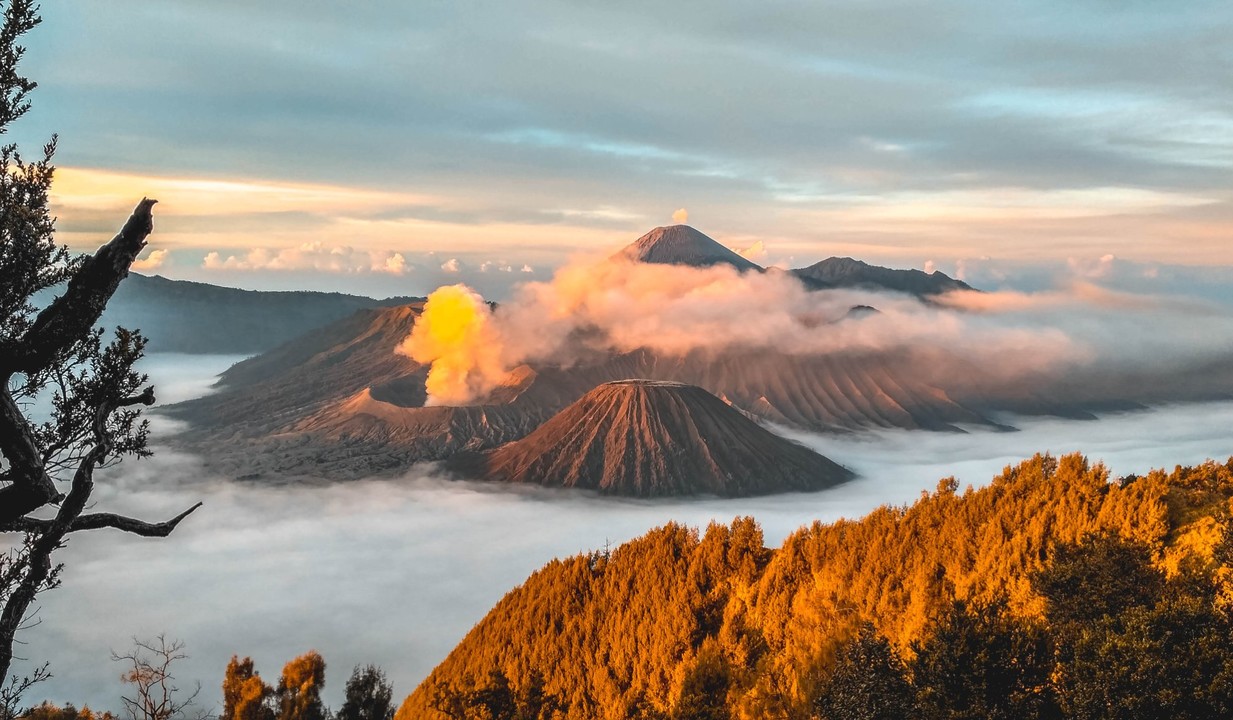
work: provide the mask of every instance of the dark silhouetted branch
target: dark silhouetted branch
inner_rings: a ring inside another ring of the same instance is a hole
[[[69,282],[66,291],[39,314],[29,329],[17,342],[14,356],[4,360],[3,373],[6,377],[15,372],[33,375],[45,369],[62,353],[94,327],[119,284],[128,274],[131,265],[145,246],[147,237],[153,229],[152,208],[157,200],[142,198],[118,234],[89,257]]]
[[[0,360],[0,450],[10,466],[0,479],[9,483],[0,490],[0,526],[38,508],[63,499],[50,476],[30,426],[9,391],[8,382],[13,373],[35,374],[43,371],[90,331],[99,319],[107,303],[143,248],[153,227],[152,208],[157,201],[143,197],[118,234],[87,259],[69,282],[66,292],[41,312],[30,327],[8,350]],[[102,414],[103,423],[114,408],[141,402],[149,406],[153,401],[152,389],[138,396],[125,399]]]
[[[112,513],[97,513],[82,515],[71,522],[65,532],[72,532],[111,528],[146,537],[166,537],[175,529],[182,520],[204,504],[199,502],[176,516],[163,522],[153,523]],[[40,519],[24,517],[0,526],[0,531],[9,532],[46,532],[52,529],[56,521],[48,519]]]

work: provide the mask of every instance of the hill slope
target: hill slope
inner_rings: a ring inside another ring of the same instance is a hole
[[[859,520],[801,528],[775,550],[764,549],[761,532],[750,518],[708,528],[704,534],[672,524],[613,550],[553,561],[505,596],[403,704],[396,720],[444,718],[433,710],[434,699],[498,671],[517,689],[541,673],[545,691],[563,700],[566,719],[656,717],[680,708],[701,671],[714,681],[706,695],[725,711],[705,717],[816,718],[813,702],[839,648],[864,621],[908,655],[958,597],[975,605],[1007,597],[1007,612],[1033,633],[1044,607],[1031,579],[1060,545],[1074,543],[1093,531],[1109,531],[1152,552],[1157,566],[1171,573],[1187,568],[1228,582],[1227,505],[1233,495],[1233,461],[1110,481],[1107,471],[1076,455],[1056,459],[1041,455],[1005,471],[987,487],[959,494],[949,481],[908,508],[882,508]],[[1158,613],[1180,613],[1183,621],[1161,619],[1163,638],[1133,645],[1134,651],[1163,661],[1180,652],[1184,665],[1198,627],[1178,635],[1173,627],[1185,627],[1196,605],[1174,605],[1165,597]],[[1112,636],[1106,648],[1126,647],[1117,625],[1096,626]],[[991,692],[1013,692],[1003,674],[991,678]],[[1151,693],[1133,673],[1139,662],[1128,662],[1134,693]],[[1225,635],[1204,638],[1227,648]],[[1131,573],[1135,568],[1113,565],[1113,573]],[[1145,622],[1132,608],[1128,623]],[[988,717],[988,713],[937,716]]]
[[[852,477],[850,472],[810,450],[767,431],[703,389],[679,383],[638,379],[615,381],[598,386],[524,438],[495,449],[483,457],[477,468],[484,479],[516,483],[532,483],[555,487],[582,487],[613,494],[643,496],[703,494],[734,496],[822,489]]]
[[[414,298],[393,298],[381,300],[346,294],[302,291],[284,292],[254,291],[131,273],[120,285],[99,322],[107,329],[117,325],[140,329],[149,339],[148,351],[159,352],[244,354],[263,352],[311,331],[352,315],[357,310],[406,304]]]

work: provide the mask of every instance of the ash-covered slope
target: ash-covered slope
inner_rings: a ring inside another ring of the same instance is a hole
[[[425,384],[428,368],[395,351],[422,312],[422,303],[403,307],[364,311],[233,367],[221,376],[219,392],[166,410],[192,423],[182,441],[205,456],[214,469],[234,476],[276,478],[302,475],[342,479],[395,471],[417,461],[446,459],[458,453],[483,451],[519,439],[603,382],[641,378],[686,383],[702,387],[747,417],[818,432],[844,432],[872,428],[955,430],[964,424],[992,424],[982,412],[917,375],[915,358],[876,356],[805,356],[771,353],[690,353],[684,356],[661,356],[646,350],[620,354],[597,353],[564,367],[543,362],[519,367],[480,404],[460,407],[426,406]]]
[[[901,270],[872,265],[847,257],[832,257],[807,267],[791,271],[809,288],[817,290],[844,288],[853,288],[877,290],[889,290],[926,298],[954,290],[973,290],[971,286],[959,280],[954,279],[940,272],[926,273],[918,269]]]
[[[179,441],[202,455],[213,469],[235,477],[276,480],[295,476],[324,477],[339,480],[395,472],[419,461],[440,460],[464,450],[482,450],[525,436],[564,404],[514,403],[520,373],[511,374],[511,388],[500,388],[491,404],[461,407],[426,406],[425,382],[429,368],[396,351],[423,311],[422,301],[405,306],[363,311],[305,335],[264,354],[239,362],[221,375],[216,393],[159,410],[190,423]]]
[[[762,268],[692,227],[685,225],[675,225],[655,228],[621,251],[617,255],[634,261],[657,264],[686,265],[696,267],[708,267],[721,264],[731,265],[741,271],[762,270]]]
[[[802,446],[771,433],[702,388],[675,382],[636,379],[611,382],[598,386],[524,438],[495,449],[469,464],[483,480],[593,489],[608,494],[638,496],[710,494],[725,496],[739,496],[823,489],[853,477],[848,470]]]

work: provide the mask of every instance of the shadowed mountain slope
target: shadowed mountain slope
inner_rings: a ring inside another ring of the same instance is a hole
[[[928,273],[915,269],[901,270],[872,265],[850,258],[831,257],[808,267],[790,271],[811,289],[818,290],[841,288],[855,288],[877,290],[890,290],[925,298],[954,290],[973,290],[970,285],[939,272]]]
[[[642,496],[705,494],[737,496],[821,489],[850,478],[852,473],[808,449],[769,432],[705,390],[680,383],[639,379],[609,382],[595,388],[522,439],[500,447],[484,455],[475,465],[481,479],[591,489],[610,494]]]
[[[308,332],[349,316],[362,309],[402,305],[414,300],[406,297],[381,300],[347,294],[301,291],[278,292],[246,290],[131,273],[114,295],[98,324],[109,329],[117,325],[140,329],[149,339],[148,352],[165,352],[242,354],[263,352]]]

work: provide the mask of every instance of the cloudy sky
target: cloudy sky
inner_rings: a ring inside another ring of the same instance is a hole
[[[835,254],[986,279],[975,269],[1036,264],[1087,274],[1117,261],[1148,280],[1187,267],[1233,267],[1233,43],[1233,6],[1226,2],[1159,3],[1132,1],[735,3],[466,2],[161,0],[45,4],[44,25],[29,36],[27,71],[41,83],[33,111],[10,136],[32,149],[52,131],[61,133],[57,199],[62,239],[84,249],[107,237],[141,195],[159,197],[157,253],[144,267],[170,275],[252,287],[314,286],[384,293],[422,293],[456,276],[497,286],[550,271],[573,253],[616,249],[685,207],[690,223],[733,248],[765,241],[764,261],[801,266]]]

